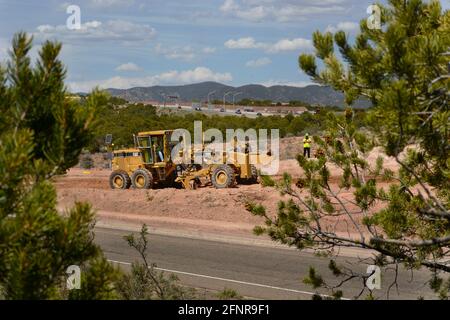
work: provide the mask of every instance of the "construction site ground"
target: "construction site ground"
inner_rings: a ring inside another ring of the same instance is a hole
[[[215,189],[210,186],[203,187],[196,190],[189,190],[170,188],[146,190],[111,190],[108,181],[111,171],[107,169],[95,168],[87,170],[80,168],[71,168],[66,175],[58,177],[54,181],[58,195],[58,206],[61,211],[71,207],[77,201],[90,202],[96,211],[97,224],[101,226],[108,226],[121,227],[136,230],[144,223],[148,225],[150,229],[156,232],[184,236],[217,238],[225,237],[232,242],[234,238],[256,243],[269,239],[253,236],[252,231],[255,226],[264,224],[264,218],[254,216],[245,209],[246,202],[251,202],[261,204],[265,206],[269,215],[275,215],[279,200],[288,200],[289,196],[281,196],[278,191],[270,187],[264,187],[258,184],[250,185],[238,185],[234,188],[228,189]],[[287,159],[293,151],[287,146],[299,143],[298,139],[291,138],[281,144],[281,157],[279,175],[273,178],[281,178],[282,172],[288,172],[295,178],[302,177],[302,171],[295,159]],[[327,227],[344,234],[357,234],[357,230],[350,222],[348,216],[343,216],[338,219],[331,219]],[[341,173],[337,168],[330,166],[332,187],[338,190],[338,183]],[[385,167],[393,169],[396,167],[395,159],[385,157]],[[375,150],[368,157],[369,162],[374,163],[376,158],[381,154],[380,150]],[[340,193],[344,198],[353,196],[351,190]],[[389,186],[385,181],[379,184]],[[372,209],[379,209],[380,203]],[[357,215],[354,219],[359,220]]]

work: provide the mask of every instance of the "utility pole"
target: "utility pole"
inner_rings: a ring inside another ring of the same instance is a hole
[[[181,106],[180,101],[180,96],[178,92],[175,92],[174,96],[173,94],[174,100],[175,98],[176,107]]]
[[[163,96],[164,99],[163,102],[164,109],[166,106],[166,94],[162,92],[159,93]]]
[[[234,92],[230,91],[226,93],[225,93],[223,97],[223,106],[225,109],[226,103],[226,98],[228,95],[233,93]]]
[[[208,109],[212,108],[210,100],[211,95],[214,95],[216,92],[216,90],[209,92],[207,97]]]
[[[233,96],[233,108],[235,104],[235,100],[236,96],[243,94],[242,92],[237,92],[239,93],[235,93]]]

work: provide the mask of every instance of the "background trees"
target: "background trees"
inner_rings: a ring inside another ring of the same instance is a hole
[[[115,98],[109,98],[107,105],[100,110],[97,117],[98,121],[94,134],[94,140],[90,143],[89,148],[92,151],[97,151],[104,146],[104,139],[106,134],[112,134],[114,143],[116,147],[120,147],[125,146],[129,147],[133,145],[133,141],[132,134],[142,131],[155,130],[166,130],[184,128],[188,130],[193,134],[194,125],[194,121],[202,121],[203,129],[216,128],[221,130],[224,134],[226,129],[242,129],[246,130],[252,128],[257,129],[280,129],[280,133],[281,137],[292,136],[297,136],[307,132],[312,134],[323,130],[327,111],[325,107],[315,114],[308,113],[304,113],[298,116],[288,115],[284,117],[278,116],[273,116],[253,118],[230,116],[217,116],[219,115],[208,116],[200,113],[172,114],[160,114],[155,107],[149,105],[139,104],[125,104],[119,108],[115,102]],[[361,115],[365,112],[361,111],[356,117],[355,122],[362,127],[363,124]]]
[[[324,139],[316,137],[315,141],[326,151],[322,159],[309,161],[299,156],[298,161],[305,173],[305,179],[294,181],[288,175],[276,186],[284,193],[291,195],[294,200],[280,205],[276,218],[272,219],[260,206],[250,205],[249,210],[266,217],[268,227],[255,229],[259,233],[266,232],[275,240],[294,245],[301,249],[309,247],[333,255],[336,247],[343,246],[374,250],[379,253],[370,262],[382,267],[393,266],[397,272],[400,264],[410,270],[422,267],[428,268],[434,273],[429,285],[443,298],[448,296],[450,281],[441,278],[450,272],[450,180],[448,78],[450,35],[450,12],[442,11],[439,1],[404,0],[390,0],[388,6],[382,8],[382,30],[369,30],[365,20],[361,21],[361,30],[353,45],[342,30],[336,34],[315,32],[313,36],[315,55],[301,54],[299,61],[301,69],[319,83],[329,85],[344,92],[349,106],[360,96],[370,99],[374,107],[368,118],[371,125],[371,132],[360,133],[354,123],[354,112],[350,108],[342,117],[329,117],[327,124],[327,133]],[[367,163],[366,154],[376,145],[382,146],[387,155],[395,157],[399,165],[398,173],[383,169],[383,159],[379,158],[375,164]],[[357,231],[355,237],[338,235],[333,229],[321,228],[326,218],[344,216]],[[337,190],[330,187],[328,166],[330,162],[342,169],[343,175]],[[345,278],[356,276],[331,263],[333,274]],[[343,199],[340,190],[352,190],[353,199]],[[318,280],[313,271],[308,282],[326,286]],[[378,186],[381,180],[391,181],[390,187],[386,189]],[[324,69],[318,70],[316,59],[320,59]],[[374,205],[382,203],[383,210],[374,210]],[[369,275],[359,274],[362,279]]]

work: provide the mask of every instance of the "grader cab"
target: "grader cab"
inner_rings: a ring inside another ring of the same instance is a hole
[[[151,189],[157,187],[182,187],[186,189],[194,189],[204,183],[210,183],[217,189],[233,187],[237,183],[256,183],[258,178],[256,167],[250,163],[250,156],[249,152],[240,153],[234,152],[230,154],[224,153],[222,163],[210,164],[206,163],[196,164],[192,162],[184,163],[175,163],[171,153],[176,144],[170,140],[173,132],[169,130],[140,132],[135,137],[135,148],[118,150],[113,151],[112,167],[113,171],[110,176],[110,185],[112,189],[127,189],[131,187],[135,189]],[[187,155],[189,159],[195,152],[191,149],[191,154]]]

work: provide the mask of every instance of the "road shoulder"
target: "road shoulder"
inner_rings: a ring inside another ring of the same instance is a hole
[[[251,246],[277,248],[281,250],[289,250],[294,251],[298,249],[271,240],[268,236],[255,236],[252,231],[253,226],[240,223],[221,222],[216,224],[209,221],[163,217],[153,217],[141,215],[125,215],[121,213],[108,212],[99,210],[96,216],[96,228],[110,229],[133,232],[138,232],[143,224],[147,224],[150,234],[192,239],[244,245]],[[372,256],[374,252],[355,248],[339,248],[339,255],[344,257],[365,258]],[[312,250],[303,250],[306,252],[312,252]]]

